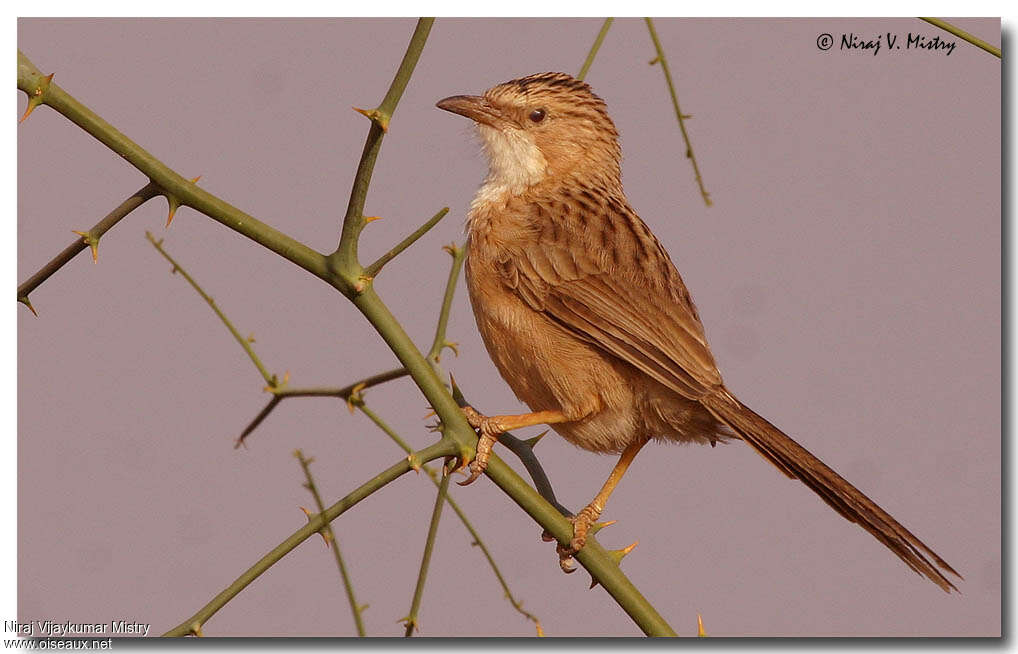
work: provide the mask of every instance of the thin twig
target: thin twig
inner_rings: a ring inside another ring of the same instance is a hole
[[[423,595],[425,583],[436,536],[446,498],[449,482],[451,475],[444,470],[439,486],[427,535],[416,585],[409,614],[405,619],[406,623],[405,637],[411,637],[414,631],[418,629],[418,613]]]
[[[423,49],[434,20],[433,18],[420,18],[403,58],[384,99],[376,109],[364,112],[372,121],[361,157],[359,161],[342,226],[341,237],[336,250],[328,258],[330,267],[337,272],[347,285],[342,289],[349,295],[358,292],[357,283],[361,273],[357,255],[358,237],[366,223],[363,211],[374,166],[392,115],[407,85]]]
[[[538,635],[543,635],[541,624],[537,617],[523,609],[521,601],[515,598],[487,546],[461,508],[452,496],[447,496],[447,501],[471,536],[473,544],[479,547],[503,590],[506,598],[517,612],[535,623]],[[411,457],[414,451],[384,420],[364,403],[362,398],[358,397],[351,401],[359,409],[380,429],[385,433],[402,449]],[[410,460],[411,466],[419,466],[437,487],[439,483],[436,472],[429,466],[414,460]]]
[[[315,516],[303,527],[299,529],[255,563],[232,583],[192,616],[163,635],[168,636],[186,636],[197,632],[222,607],[280,559],[316,533],[327,523],[332,521],[370,495],[411,470],[409,462],[405,457],[387,469],[373,476],[366,482],[324,511]],[[426,462],[453,454],[455,449],[452,443],[440,441],[414,454],[421,461]]]
[[[396,379],[409,375],[405,368],[397,368],[388,371],[376,374],[340,388],[281,388],[273,390],[273,396],[267,404],[245,428],[236,441],[236,447],[242,445],[247,437],[255,430],[283,399],[294,397],[331,397],[343,399],[348,399],[355,390],[363,390]]]
[[[982,49],[998,58],[1002,58],[1002,50],[947,22],[940,19],[927,17],[919,17],[920,19],[944,30]]]
[[[712,201],[705,187],[695,156],[684,121],[687,117],[681,111],[665,54],[657,35],[652,19],[648,17],[645,21],[655,48],[657,56],[651,63],[659,63],[664,73],[682,135],[686,145],[686,155],[690,160],[694,170],[695,178],[704,201],[707,206],[712,206]]]
[[[327,543],[333,551],[353,616],[358,636],[365,637],[366,635],[361,614],[365,607],[357,603],[353,586],[343,559],[338,541],[330,523],[323,525],[322,531]],[[310,463],[314,460],[306,458],[301,450],[294,450],[294,455],[298,460],[305,474],[306,480],[305,487],[311,492],[319,514],[326,510],[310,470]],[[313,517],[309,515],[309,520]]]
[[[150,232],[146,231],[145,235],[155,248],[173,266],[172,273],[179,272],[192,288],[201,296],[217,315],[246,353],[265,380],[270,389],[277,387],[280,383],[276,375],[269,373],[253,349],[249,338],[242,336],[212,298],[201,287],[162,246],[163,239],[156,239]]]
[[[431,348],[426,356],[427,359],[437,365],[440,360],[441,351],[448,346],[457,354],[456,344],[447,341],[446,332],[452,304],[458,279],[466,256],[465,248],[454,243],[442,248],[451,255],[453,259],[442,300],[433,341]]]
[[[613,22],[614,18],[608,16],[605,20],[593,44],[581,69],[576,78],[583,81],[592,64],[594,59],[602,44],[607,33]]]
[[[373,278],[376,277],[385,264],[405,250],[420,238],[439,222],[448,212],[450,208],[446,207],[438,212],[420,227],[403,240],[364,269],[364,276]]]
[[[37,272],[19,286],[17,290],[18,301],[23,303],[31,309],[31,305],[27,296],[79,253],[90,246],[90,241],[97,246],[100,238],[123,218],[152,198],[160,194],[159,186],[154,183],[150,182],[129,197],[90,229],[84,235],[77,238],[68,246]]]

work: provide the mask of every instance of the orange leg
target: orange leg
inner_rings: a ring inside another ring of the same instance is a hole
[[[600,516],[608,499],[618,484],[637,454],[648,441],[640,440],[629,445],[623,452],[608,478],[594,499],[573,518],[573,537],[567,547],[559,545],[557,549],[560,557],[560,565],[565,572],[569,573],[575,570],[572,564],[572,556],[583,548],[590,528]]]
[[[498,434],[512,430],[540,424],[552,424],[564,422],[569,420],[561,410],[542,411],[518,415],[483,416],[470,407],[465,407],[463,410],[470,425],[479,431],[480,436],[476,450],[476,455],[470,466],[470,473],[469,478],[457,484],[464,486],[473,482],[485,471],[493,446],[497,439]]]

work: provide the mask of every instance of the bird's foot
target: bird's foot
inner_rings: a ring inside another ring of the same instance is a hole
[[[557,544],[556,551],[559,556],[560,568],[567,574],[575,571],[575,562],[573,557],[585,546],[588,534],[600,515],[601,509],[592,503],[583,509],[575,516],[567,518],[573,525],[573,535],[568,545]],[[542,534],[542,539],[546,541],[554,540],[550,533],[545,530]]]
[[[468,422],[479,434],[479,438],[475,456],[469,467],[470,473],[467,479],[457,483],[463,487],[474,482],[486,469],[494,443],[497,441],[497,436],[505,431],[496,419],[487,417],[480,414],[471,407],[467,406],[462,409]]]

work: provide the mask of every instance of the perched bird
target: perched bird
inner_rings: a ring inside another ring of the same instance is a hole
[[[574,533],[569,545],[559,545],[560,564],[567,572],[611,493],[640,449],[650,440],[705,443],[741,439],[788,476],[800,480],[845,518],[862,526],[912,568],[948,592],[955,587],[943,573],[959,574],[900,523],[815,456],[739,401],[724,385],[709,347],[695,305],[663,246],[629,205],[622,188],[618,134],[602,100],[585,83],[563,73],[540,73],[498,84],[480,96],[457,95],[438,101],[437,106],[475,121],[490,170],[469,208],[466,280],[477,325],[490,356],[506,382],[533,413],[486,417],[467,407],[466,416],[480,436],[468,483],[482,475],[499,432],[546,423],[566,440],[588,451],[622,454],[611,475],[593,501],[573,517]]]

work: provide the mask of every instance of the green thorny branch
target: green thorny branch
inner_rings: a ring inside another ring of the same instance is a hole
[[[332,549],[354,619],[357,633],[360,637],[366,636],[362,615],[367,606],[358,604],[350,577],[341,553],[339,543],[329,523],[325,523],[322,528],[321,533],[327,547]],[[310,470],[310,465],[314,458],[306,458],[301,449],[294,450],[294,455],[298,460],[305,474],[306,481],[304,485],[312,495],[319,515],[326,509]],[[314,518],[314,514],[302,507],[310,522]]]
[[[289,389],[283,384],[271,384],[265,389],[275,395],[267,408],[261,411],[238,441],[238,445],[283,397],[299,397],[324,396],[345,399],[351,409],[359,408],[385,433],[408,454],[411,467],[418,472],[424,470],[435,485],[439,486],[435,471],[415,460],[412,448],[376,414],[365,406],[361,393],[369,387],[407,375],[405,369],[397,369],[372,376],[339,389]],[[447,347],[456,351],[456,344],[446,341],[446,330],[457,281],[465,258],[465,250],[453,244],[443,247],[453,259],[441,304],[432,347],[426,357],[437,366],[441,351]],[[192,287],[210,306],[240,344],[263,376],[268,377],[265,368],[251,345],[253,338],[244,338],[197,282],[162,246],[162,239],[157,240],[147,231],[146,236],[159,253],[173,265],[172,273],[179,272]],[[472,537],[474,545],[479,547],[487,560],[507,599],[516,611],[535,623],[538,635],[544,635],[539,619],[522,608],[522,602],[514,597],[489,550],[463,511],[451,497],[445,497]],[[354,617],[358,635],[365,636],[361,614],[365,607],[358,604],[334,534],[327,523],[321,532],[326,544],[335,543],[334,553]],[[306,459],[299,448],[294,454],[299,460],[307,478],[306,486],[314,498],[319,514],[325,509],[309,469],[312,459]],[[537,466],[535,480],[540,491],[542,479],[547,485],[543,470],[531,455]],[[528,453],[533,444],[507,436],[527,448]],[[420,597],[423,591],[423,581],[419,581],[415,596]],[[416,609],[409,621],[416,625]],[[426,573],[427,566],[421,567],[422,574]]]
[[[686,156],[690,161],[694,171],[694,176],[702,197],[707,206],[712,206],[712,201],[705,187],[685,124],[685,119],[691,118],[691,116],[683,114],[680,108],[676,92],[667,60],[654,26],[652,19],[648,17],[645,21],[656,52],[656,57],[649,62],[652,64],[659,63],[664,74],[678,122],[686,147]]]
[[[161,162],[47,78],[19,50],[18,57],[18,87],[29,95],[29,109],[44,103],[92,135],[148,177],[167,198],[171,206],[188,206],[262,245],[336,288],[358,308],[399,360],[441,419],[441,440],[414,455],[422,463],[450,455],[465,461],[473,457],[477,438],[448,389],[373,288],[371,279],[357,258],[357,241],[367,222],[362,214],[372,170],[391,117],[412,73],[426,41],[434,19],[420,19],[384,101],[376,108],[364,112],[372,121],[357,170],[338,247],[332,254],[324,255],[212,195]],[[204,622],[273,563],[353,505],[411,469],[406,458],[378,474],[313,519],[262,558],[195,615],[167,634],[199,633]],[[615,558],[592,538],[576,558],[647,635],[675,635],[671,628],[621,571]],[[561,543],[568,543],[573,531],[569,522],[497,456],[492,456],[486,474],[496,485]]]
[[[693,167],[695,179],[702,197],[707,206],[712,206],[710,195],[706,189],[695,156],[685,124],[685,120],[692,117],[682,113],[680,109],[675,88],[665,55],[651,18],[645,18],[645,22],[648,28],[656,53],[656,57],[650,61],[651,65],[660,63],[672,101],[682,136],[686,145],[686,155]],[[577,76],[582,81],[586,76],[612,24],[614,19],[609,17],[605,19],[581,69]]]
[[[472,538],[472,544],[477,546],[481,550],[504,592],[506,598],[517,612],[535,623],[538,637],[544,635],[540,621],[537,617],[523,609],[522,601],[515,598],[496,563],[492,554],[462,509],[452,497],[447,496],[446,500],[458,517]],[[400,447],[407,453],[411,466],[417,471],[423,470],[437,487],[439,486],[438,472],[415,459],[412,448],[377,414],[365,405],[362,398],[355,396],[352,400],[352,404],[359,409]]]

